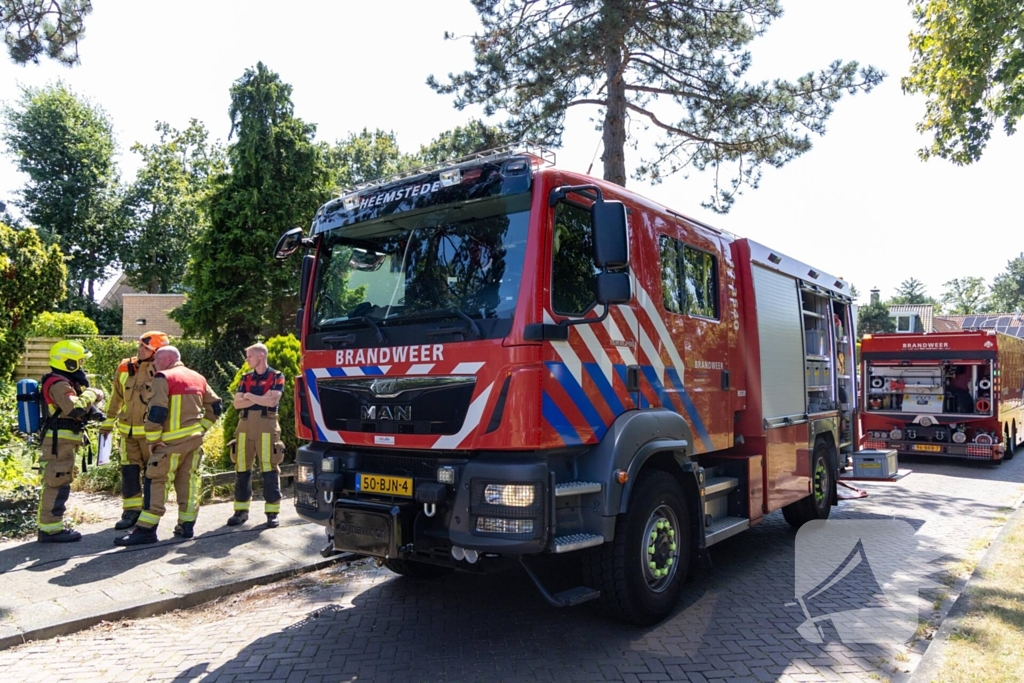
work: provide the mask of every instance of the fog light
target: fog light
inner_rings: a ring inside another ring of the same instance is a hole
[[[313,484],[315,481],[315,475],[313,467],[307,464],[298,464],[296,470],[296,479],[297,483],[306,484]]]
[[[897,427],[891,430],[889,434],[889,438],[896,441],[902,440],[903,436],[902,430]]]
[[[518,534],[532,534],[534,527],[534,520],[530,519],[513,519],[478,517],[475,531],[483,533]]]
[[[488,504],[515,507],[528,507],[534,503],[534,486],[530,484],[488,484],[484,490],[484,499]]]
[[[335,462],[334,458],[330,457],[324,457],[321,463],[321,471],[325,473],[331,473],[335,472]]]
[[[439,483],[450,485],[455,485],[455,471],[453,467],[447,466],[443,466],[438,468],[436,476]]]
[[[304,491],[297,491],[295,501],[297,505],[302,505],[313,508],[317,508],[318,507],[316,494]]]
[[[957,431],[952,434],[952,441],[958,444],[962,444],[966,442],[967,438],[964,432]]]

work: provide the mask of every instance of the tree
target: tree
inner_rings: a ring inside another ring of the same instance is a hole
[[[477,153],[497,148],[516,141],[507,132],[496,126],[490,126],[474,118],[464,126],[457,127],[441,134],[426,145],[421,146],[416,156],[421,164],[432,164],[459,159]]]
[[[378,129],[372,133],[365,128],[361,132],[352,134],[345,140],[339,141],[327,153],[327,162],[335,175],[335,186],[343,190],[347,190],[358,184],[392,176],[415,165],[409,156],[401,152],[393,132],[388,132]]]
[[[84,19],[92,10],[91,0],[1,0],[0,5],[0,27],[5,33],[5,40],[11,60],[17,64],[38,63],[40,55],[44,55],[70,67],[79,62],[78,45],[84,34]]]
[[[904,92],[926,95],[927,99],[924,118],[916,127],[920,132],[932,135],[932,144],[918,152],[925,159],[936,155],[960,166],[979,160],[999,119],[1006,134],[1012,136],[1024,111],[1024,17],[1019,0],[910,0],[918,29],[909,36],[912,59],[909,75],[902,79]]]
[[[624,186],[626,182],[625,147],[638,145],[630,129],[654,127],[660,134],[655,155],[641,160],[632,177],[656,182],[685,168],[713,171],[714,193],[706,206],[725,213],[745,186],[757,188],[763,164],[779,167],[812,148],[809,133],[823,134],[834,103],[847,93],[870,90],[885,77],[878,69],[838,60],[819,72],[809,72],[796,80],[749,83],[742,79],[752,63],[746,47],[783,13],[779,0],[579,0],[472,0],[483,24],[483,32],[471,37],[477,67],[440,82],[431,75],[427,84],[441,94],[454,94],[456,108],[482,103],[486,116],[507,113],[503,128],[515,139],[529,138],[558,147],[567,109],[582,106],[598,107],[603,136],[604,179]]]
[[[25,347],[25,340],[36,316],[51,308],[65,296],[66,271],[62,254],[58,246],[44,244],[34,229],[15,230],[0,223],[0,383],[8,382]]]
[[[889,305],[910,304],[908,305],[931,304],[938,303],[932,298],[926,295],[923,283],[913,277],[903,281],[897,291],[896,295],[888,301]]]
[[[131,149],[142,157],[143,165],[134,181],[125,192],[119,214],[124,226],[124,237],[120,242],[119,258],[128,282],[135,289],[152,293],[164,293],[180,290],[188,259],[199,233],[208,222],[202,203],[209,191],[213,177],[222,174],[226,169],[224,153],[219,145],[207,143],[208,133],[203,124],[194,119],[184,131],[178,131],[166,123],[157,123],[156,129],[160,136],[159,143],[147,146],[137,143]]]
[[[113,156],[115,151],[112,124],[101,107],[77,96],[62,82],[42,88],[23,88],[19,107],[4,107],[5,128],[4,139],[19,169],[29,177],[16,203],[30,222],[38,227],[44,240],[57,242],[66,259],[68,283],[69,303],[73,306],[82,299],[93,299],[95,282],[104,278],[116,257],[120,237],[112,215],[118,179]]]
[[[1008,261],[1006,271],[995,277],[991,289],[989,310],[996,312],[1024,312],[1024,251],[1019,256]]]
[[[294,116],[290,86],[260,62],[249,70],[231,87],[231,135],[237,138],[227,149],[230,171],[216,179],[208,201],[210,223],[201,232],[185,275],[186,303],[172,313],[188,335],[200,335],[225,352],[236,352],[261,336],[269,336],[291,330],[297,306],[300,258],[276,262],[271,253],[282,232],[290,226],[308,224],[320,204],[328,198],[331,181],[322,146],[312,143],[315,127]]]
[[[971,276],[963,278],[950,280],[943,285],[945,289],[941,299],[947,313],[953,315],[966,315],[986,312],[989,310],[985,283],[984,278]]]
[[[859,308],[857,327],[858,338],[862,338],[865,334],[886,333],[895,332],[896,328],[894,319],[890,317],[888,306],[880,302],[874,302]]]

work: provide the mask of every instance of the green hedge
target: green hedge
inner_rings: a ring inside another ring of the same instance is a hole
[[[29,335],[34,337],[63,338],[74,335],[97,335],[99,330],[95,322],[79,310],[67,313],[46,311],[38,315],[33,322]]]

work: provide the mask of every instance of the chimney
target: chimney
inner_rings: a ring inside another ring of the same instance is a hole
[[[876,288],[870,289],[870,304],[873,305],[878,304],[880,299],[880,290]]]

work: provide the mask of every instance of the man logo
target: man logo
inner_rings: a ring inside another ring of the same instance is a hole
[[[387,378],[374,380],[369,387],[371,393],[378,397],[388,397],[398,395],[396,391],[398,380],[394,378]]]

